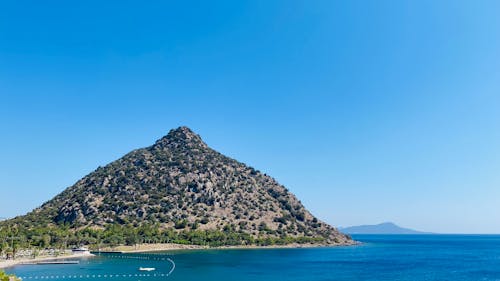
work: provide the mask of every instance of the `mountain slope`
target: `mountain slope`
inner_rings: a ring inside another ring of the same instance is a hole
[[[406,228],[401,227],[391,222],[380,223],[382,224],[370,225],[364,225],[347,227],[341,229],[343,233],[354,234],[430,234],[430,233],[418,231],[412,229]]]
[[[114,224],[127,225],[136,227],[146,223],[155,223],[166,229],[170,228],[179,231],[186,229],[214,230],[230,229],[257,237],[311,237],[322,238],[325,244],[350,244],[352,240],[332,227],[312,216],[295,196],[272,178],[233,159],[227,157],[208,147],[199,136],[186,127],[180,127],[170,132],[151,146],[133,151],[104,167],[100,167],[49,201],[25,216],[16,218],[6,222],[27,225],[65,225],[73,229],[94,228],[98,229]]]

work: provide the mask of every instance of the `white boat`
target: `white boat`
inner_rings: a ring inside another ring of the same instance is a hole
[[[138,269],[141,271],[152,271],[157,270],[155,268],[141,267]]]
[[[72,252],[76,254],[78,253],[85,254],[90,254],[90,252],[88,248],[86,247],[80,246],[82,247],[74,248],[73,247]]]

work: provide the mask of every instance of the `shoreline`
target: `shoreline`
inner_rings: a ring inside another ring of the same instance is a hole
[[[309,248],[330,247],[355,246],[362,243],[355,241],[353,243],[339,244],[303,244],[295,243],[283,245],[271,245],[267,246],[251,245],[244,245],[222,246],[213,247],[207,246],[195,245],[191,245],[168,243],[146,244],[141,244],[136,246],[117,246],[117,247],[101,249],[102,252],[132,253],[142,253],[153,252],[168,251],[191,250],[214,250],[237,249],[288,249]]]
[[[0,269],[3,269],[19,265],[27,264],[31,264],[39,262],[67,259],[77,258],[90,257],[94,256],[93,254],[87,253],[78,253],[74,254],[65,255],[57,256],[44,256],[33,258],[23,258],[12,260],[0,260]]]
[[[354,246],[362,243],[354,241],[354,243],[338,244],[300,244],[296,243],[283,245],[271,245],[267,246],[251,245],[245,245],[223,246],[214,247],[197,245],[192,245],[168,243],[146,244],[140,244],[136,246],[120,246],[101,249],[101,253],[121,253],[125,254],[130,253],[143,253],[156,252],[171,251],[194,250],[232,250],[255,249],[291,249],[310,248],[331,247]],[[44,256],[33,258],[24,258],[13,260],[0,260],[0,269],[3,269],[19,265],[27,264],[33,264],[38,262],[68,259],[76,259],[96,256],[94,253],[99,253],[96,251],[92,251],[93,253],[81,253],[57,256]]]

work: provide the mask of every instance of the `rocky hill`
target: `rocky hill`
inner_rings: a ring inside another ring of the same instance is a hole
[[[269,176],[224,155],[208,147],[199,136],[186,127],[181,127],[171,131],[152,146],[132,151],[121,158],[103,167],[98,168],[52,199],[28,214],[8,221],[29,227],[31,225],[64,226],[73,229],[82,229],[87,228],[102,229],[111,224],[128,225],[137,227],[144,223],[154,223],[164,229],[171,229],[181,231],[185,229],[216,230],[229,229],[256,237],[307,237],[320,238],[321,243],[334,244],[348,244],[352,242],[349,237],[341,233],[331,226],[319,220],[306,210],[299,200],[283,186]]]

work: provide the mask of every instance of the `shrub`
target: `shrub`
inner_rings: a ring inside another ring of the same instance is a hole
[[[0,271],[0,281],[20,281],[20,279],[13,275],[9,275],[4,272],[5,271]]]

